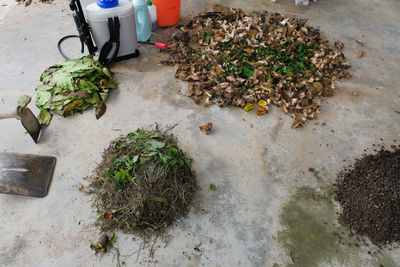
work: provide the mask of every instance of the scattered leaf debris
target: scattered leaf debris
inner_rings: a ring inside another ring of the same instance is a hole
[[[189,82],[189,89],[187,95],[193,99],[197,104],[214,102],[222,106],[232,105],[241,107],[246,111],[252,110],[256,102],[262,101],[280,107],[285,114],[289,114],[295,121],[293,127],[302,127],[307,120],[316,119],[319,113],[323,98],[333,95],[336,80],[352,76],[345,69],[349,68],[350,64],[342,53],[343,43],[336,41],[334,47],[330,46],[328,41],[320,36],[320,31],[306,24],[307,20],[296,17],[288,18],[277,13],[269,14],[265,11],[248,14],[239,9],[224,9],[226,12],[212,12],[202,13],[195,17],[186,25],[179,27],[182,33],[189,33],[192,41],[188,43],[177,38],[173,39],[169,51],[171,58],[161,63],[168,65],[179,65],[175,77]]]
[[[336,200],[342,205],[342,212],[338,220],[342,225],[359,234],[368,236],[372,242],[378,245],[383,245],[400,241],[400,167],[400,145],[394,146],[393,144],[391,151],[383,148],[375,154],[364,154],[362,158],[355,161],[354,165],[341,172],[338,177],[336,193]]]
[[[204,134],[209,135],[211,130],[212,130],[212,124],[213,123],[209,122],[207,124],[200,126],[199,127]]]
[[[180,150],[173,135],[156,129],[152,131],[140,129],[113,140],[103,155],[103,160],[96,169],[91,185],[97,192],[93,204],[98,210],[99,214],[97,223],[102,231],[121,230],[128,233],[151,234],[163,229],[188,212],[188,207],[197,189],[195,175],[191,163],[191,159]]]
[[[99,238],[98,242],[94,243],[96,244],[91,244],[90,247],[93,251],[97,253],[98,252],[105,253],[110,242],[109,242],[110,240],[107,234],[103,233]]]
[[[211,191],[215,191],[216,190],[216,186],[214,184],[210,184],[209,188]]]
[[[36,89],[36,104],[39,109],[43,111],[52,112],[66,117],[82,111],[92,106],[96,106],[96,118],[98,119],[105,113],[105,103],[108,97],[109,90],[114,88],[118,85],[112,79],[110,71],[90,55],[79,59],[70,59],[50,67],[41,75],[40,80],[43,84]],[[45,124],[49,123],[49,116],[47,113],[44,115],[46,119]]]

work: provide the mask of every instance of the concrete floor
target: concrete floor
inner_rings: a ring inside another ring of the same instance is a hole
[[[283,0],[273,4],[266,0],[243,1],[235,0],[222,0],[219,4],[242,8],[248,11],[264,9],[307,17],[311,25],[318,26],[330,40],[339,39],[345,44],[344,53],[352,63],[353,78],[339,83],[336,95],[326,100],[319,118],[301,129],[291,130],[292,119],[275,108],[266,116],[259,117],[236,108],[201,107],[182,95],[188,85],[174,79],[174,68],[159,65],[159,60],[167,56],[150,47],[140,46],[141,58],[118,63],[112,68],[120,85],[111,93],[106,114],[97,122],[93,109],[68,119],[54,116],[50,126],[45,131],[39,144],[33,144],[17,120],[0,120],[0,151],[55,155],[58,160],[48,196],[42,199],[0,194],[0,266],[116,266],[115,250],[103,256],[92,255],[89,245],[98,238],[98,231],[94,224],[97,214],[91,207],[91,197],[77,190],[79,184],[88,185],[86,178],[99,162],[101,153],[110,141],[121,134],[158,123],[162,126],[178,124],[172,132],[178,136],[180,145],[194,160],[200,188],[195,204],[188,216],[171,227],[168,245],[158,241],[153,259],[145,248],[137,255],[141,243],[130,236],[119,233],[116,245],[126,266],[152,265],[161,266],[283,266],[293,263],[293,259],[277,237],[284,228],[279,219],[282,208],[289,200],[297,187],[308,186],[317,189],[333,183],[337,172],[363,153],[364,149],[383,139],[388,145],[400,136],[400,76],[400,2],[396,0],[322,0],[307,7],[293,5],[293,1]],[[23,93],[33,96],[43,70],[62,59],[56,48],[57,40],[64,35],[76,33],[67,1],[55,1],[52,5],[34,3],[28,7],[21,5],[10,7],[11,1],[2,0],[0,8],[0,91],[2,108],[12,107],[17,96]],[[322,266],[373,266],[381,263],[363,249],[358,255],[350,255],[345,263],[336,258],[325,258],[314,264]],[[210,1],[185,0],[182,4],[182,17],[211,8]],[[391,265],[400,266],[400,250],[385,248],[381,251],[391,259]],[[199,131],[198,126],[212,120],[215,128],[209,137]],[[364,43],[365,58],[355,57],[359,48],[356,39]],[[307,170],[314,167],[320,174],[318,179]],[[209,183],[216,184],[217,191],[208,191]],[[162,40],[166,34],[160,31],[155,35]]]

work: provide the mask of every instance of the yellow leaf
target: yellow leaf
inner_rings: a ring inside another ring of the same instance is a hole
[[[261,85],[261,88],[269,92],[273,90],[271,88],[264,85]]]
[[[217,65],[216,68],[216,72],[219,74],[224,73],[224,72],[220,65]]]
[[[81,190],[83,189],[83,185],[81,183],[78,187],[78,190],[82,191]]]
[[[252,103],[246,103],[246,104],[243,109],[243,110],[247,112],[253,109],[254,108],[254,104]]]
[[[259,106],[264,107],[268,106],[268,103],[264,100],[260,100],[258,103]]]
[[[347,78],[347,79],[352,77],[352,74],[348,72],[346,73],[345,74],[345,78]]]

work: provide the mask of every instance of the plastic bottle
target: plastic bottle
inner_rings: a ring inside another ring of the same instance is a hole
[[[155,5],[153,5],[151,0],[148,0],[147,3],[148,8],[150,16],[152,27],[152,31],[154,31],[158,28],[157,19],[157,9]]]
[[[119,17],[120,25],[120,46],[118,56],[125,56],[137,53],[137,38],[135,21],[134,17],[135,15],[134,8],[130,0],[98,0],[97,3],[90,4],[84,9],[86,18],[90,26],[95,43],[99,50],[110,37],[107,21],[109,17]],[[111,56],[112,52],[115,48],[108,54]]]
[[[136,25],[138,40],[140,42],[145,42],[149,40],[151,36],[151,23],[149,11],[145,2],[145,0],[134,0],[133,4],[135,9],[135,15]]]
[[[157,16],[158,26],[161,27],[165,27],[174,25],[178,23],[180,19],[181,0],[152,0],[153,4],[157,7]]]

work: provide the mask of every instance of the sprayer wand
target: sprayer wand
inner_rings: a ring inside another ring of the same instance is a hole
[[[79,35],[79,39],[80,39],[82,46],[81,51],[83,54],[84,50],[84,44],[88,47],[89,53],[89,54],[94,55],[97,50],[93,43],[90,32],[89,26],[85,19],[83,11],[81,4],[79,0],[71,0],[69,5],[71,10],[74,11],[73,16]]]

